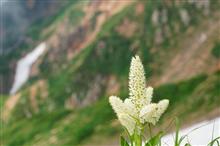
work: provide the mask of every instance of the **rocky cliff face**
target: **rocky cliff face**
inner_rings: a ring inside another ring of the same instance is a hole
[[[111,58],[114,59],[115,55],[123,54],[123,52],[116,54],[116,47],[121,47],[123,40],[127,48],[125,51],[129,48],[134,48],[127,51],[132,53],[139,52],[152,67],[151,70],[156,72],[152,78],[152,84],[159,85],[171,81],[177,81],[210,70],[215,71],[216,67],[211,67],[210,63],[214,65],[217,63],[215,59],[209,63],[206,62],[211,58],[207,55],[202,58],[199,54],[203,52],[202,47],[207,41],[216,42],[215,32],[219,27],[219,22],[216,20],[212,20],[214,25],[210,28],[206,21],[203,25],[209,29],[203,31],[194,31],[193,27],[204,22],[200,19],[213,15],[218,19],[219,15],[215,10],[215,4],[208,1],[203,2],[199,1],[165,1],[160,3],[152,2],[140,2],[126,1],[122,2],[90,1],[82,3],[74,3],[68,7],[49,25],[42,28],[41,32],[33,44],[37,44],[41,40],[46,42],[47,46],[47,51],[37,64],[32,66],[32,70],[30,76],[33,78],[44,78],[49,81],[54,76],[60,78],[62,71],[74,68],[76,78],[70,80],[75,84],[79,84],[82,82],[82,86],[76,94],[68,84],[59,95],[67,94],[68,96],[73,95],[80,97],[89,96],[90,86],[87,81],[81,81],[80,78],[84,78],[89,81],[91,77],[93,83],[98,82],[95,78],[101,78],[106,82],[110,70],[103,74],[99,67],[94,67],[96,74],[87,75],[87,70],[81,68],[86,65],[85,61],[93,58],[94,61],[107,63],[117,63],[112,61],[106,62],[104,56],[112,54]],[[42,16],[46,17],[51,15],[58,11],[56,8],[62,6],[57,2],[51,6],[49,0],[43,3],[32,1],[28,1],[19,5],[23,6],[25,11],[30,11],[26,18],[32,21],[39,19],[43,20]],[[182,31],[189,35],[196,32],[190,39],[182,40],[181,41],[173,37],[180,34]],[[168,48],[173,47],[177,47],[180,49],[169,49],[170,53],[163,54],[166,44]],[[167,61],[162,63],[163,57],[170,56],[167,54],[172,54],[176,56],[167,58]],[[38,15],[37,12],[45,8],[49,8],[47,12],[41,11]],[[87,58],[77,57],[86,52]],[[149,56],[162,57],[162,59],[156,60]],[[100,96],[101,92],[95,91],[94,96]],[[199,70],[194,67],[197,62],[200,62],[198,66]],[[181,68],[185,68],[187,72],[181,72]],[[74,62],[75,58],[80,58],[78,62]],[[131,16],[125,15],[129,13],[134,12]],[[144,49],[144,52],[138,50],[138,48]],[[171,65],[172,70],[169,69],[168,64]],[[158,70],[159,65],[164,68]],[[29,15],[34,13],[32,19]],[[13,71],[16,64],[11,67]],[[122,40],[117,43],[117,38]],[[102,88],[100,83],[97,88]],[[186,63],[192,59],[192,63]],[[204,51],[208,52],[207,46]],[[156,74],[160,70],[161,74]],[[107,32],[111,29],[112,33]],[[12,73],[10,77],[6,74],[11,80]],[[95,50],[91,52],[87,50]],[[88,63],[92,65],[92,61]],[[191,12],[195,15],[190,15]],[[11,86],[10,81],[8,86]]]

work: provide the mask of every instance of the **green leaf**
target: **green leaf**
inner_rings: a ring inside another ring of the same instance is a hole
[[[187,135],[182,136],[181,138],[177,141],[177,145],[176,146],[180,146],[180,145],[187,136]],[[187,144],[188,144],[188,143]],[[188,145],[187,145],[188,146]]]
[[[128,142],[127,142],[123,136],[121,136],[121,142],[120,140],[121,146],[129,146]]]
[[[219,142],[220,138],[220,137],[218,137],[216,138],[209,143],[208,146],[214,146],[216,144],[218,146],[220,146],[220,140]]]
[[[146,146],[160,146],[161,144],[161,138],[163,134],[163,132],[159,132],[159,133],[150,139],[148,141],[145,145]]]

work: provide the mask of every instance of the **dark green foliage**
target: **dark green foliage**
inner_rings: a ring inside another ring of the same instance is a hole
[[[154,96],[156,97],[155,100],[157,101],[163,98],[166,98],[173,102],[170,103],[172,104],[178,101],[182,100],[193,92],[197,86],[201,83],[206,80],[207,76],[208,75],[200,75],[193,78],[182,82],[176,83],[171,83],[163,85],[156,89],[155,88],[155,92]],[[164,97],[165,96],[167,97]]]
[[[78,9],[75,9],[71,11],[69,16],[69,20],[72,25],[75,25],[81,21],[79,21],[80,19],[81,18],[84,16],[84,12]]]
[[[7,75],[9,73],[10,69],[7,61],[8,61],[7,57],[5,56],[1,56],[0,59],[0,73],[3,75]]]
[[[104,99],[92,106],[81,110],[77,112],[76,117],[74,121],[72,121],[72,124],[66,125],[65,130],[65,132],[61,133],[60,137],[63,138],[70,135],[74,135],[70,141],[65,144],[69,145],[71,144],[75,145],[81,142],[82,140],[87,138],[92,135],[95,129],[98,125],[108,124],[109,120],[111,120],[114,116],[113,117],[113,112],[111,109],[107,99]]]
[[[86,57],[87,58],[91,51],[91,50],[92,45],[85,49],[70,62],[65,69],[62,69],[55,73],[51,73],[49,77],[48,75],[49,93],[49,97],[53,97],[51,102],[53,102],[60,107],[62,107],[66,98],[70,97],[71,94],[75,91],[82,92],[83,88],[85,90],[87,90],[88,82],[87,78],[82,78],[78,76],[77,75],[76,69],[78,69],[84,61]],[[85,82],[78,82],[78,80],[84,81]],[[80,85],[83,83],[84,83],[85,86]],[[88,73],[88,77],[90,75],[89,71]]]
[[[9,96],[1,95],[0,96],[0,109],[2,109],[5,102],[8,97]]]
[[[217,58],[218,60],[220,57],[220,42],[217,42],[213,48],[211,52],[213,56]]]
[[[22,119],[13,123],[14,124],[9,123],[10,125],[4,133],[2,139],[10,146],[20,145],[24,145],[27,142],[32,139],[39,133],[48,133],[53,126],[60,120],[64,118],[64,117],[68,115],[68,112],[66,111],[57,111],[49,114],[48,113],[44,113],[37,115],[36,115],[30,119]]]
[[[115,32],[112,34],[102,38],[99,42],[103,42],[106,46],[103,48],[99,48],[96,46],[93,47],[93,50],[91,54],[85,61],[80,71],[82,72],[103,74],[107,75],[108,74],[124,75],[128,72],[128,68],[130,63],[130,59],[132,55],[131,51],[129,49],[131,42],[128,40],[124,38]]]

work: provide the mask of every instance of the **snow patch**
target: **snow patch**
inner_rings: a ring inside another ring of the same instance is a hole
[[[180,136],[189,135],[183,140],[182,145],[189,142],[191,145],[196,146],[203,146],[208,144],[212,139],[212,135],[213,135],[213,139],[218,138],[216,137],[220,136],[220,117],[217,118],[213,120],[208,121],[204,121],[200,123],[194,125],[188,128],[180,130],[179,136],[182,137]],[[174,141],[175,133],[174,133],[167,135],[162,138],[162,144],[165,145],[174,145]]]
[[[16,93],[28,79],[29,77],[30,72],[32,64],[37,61],[37,60],[43,53],[46,49],[46,43],[42,43],[38,45],[33,51],[29,53],[24,57],[18,61],[16,69],[15,77],[13,85],[10,91],[11,96],[12,95]]]

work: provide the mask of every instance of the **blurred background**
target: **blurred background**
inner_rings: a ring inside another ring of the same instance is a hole
[[[118,145],[118,137],[123,130],[120,125],[108,102],[108,96],[117,95],[122,98],[128,98],[128,79],[129,67],[132,56],[139,55],[143,62],[147,79],[147,86],[154,86],[154,102],[166,98],[170,100],[170,105],[167,112],[154,130],[163,128],[168,133],[172,131],[176,125],[171,123],[176,115],[181,121],[181,127],[187,127],[198,122],[209,119],[213,119],[220,116],[220,19],[220,0],[214,0],[81,0],[1,0],[0,7],[1,16],[0,37],[1,42],[0,53],[0,83],[1,132],[0,136],[1,145],[16,146],[26,145],[47,146],[51,145],[94,146]]]

